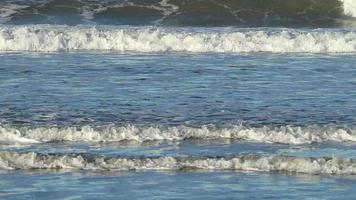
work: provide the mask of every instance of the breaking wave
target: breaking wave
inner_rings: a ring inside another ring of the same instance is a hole
[[[72,127],[62,128],[22,128],[0,127],[0,142],[5,143],[40,143],[64,141],[79,142],[109,142],[132,141],[143,142],[161,140],[177,141],[189,139],[198,139],[202,140],[217,139],[232,139],[236,140],[269,143],[298,144],[304,144],[317,143],[329,141],[336,142],[356,142],[356,129],[352,128],[322,127],[294,127],[290,126],[276,127],[266,127],[255,128],[238,125],[227,128],[220,128],[205,126],[199,128],[195,128],[183,126],[163,128],[164,127],[138,127],[130,125],[123,127],[118,127],[110,126],[99,129],[95,129],[87,126],[79,128]]]
[[[356,17],[356,1],[352,0],[340,0],[343,4],[343,10],[345,14],[349,16]]]
[[[330,158],[326,157],[320,158],[311,158],[284,156],[245,155],[229,157],[163,157],[149,158],[139,157],[141,158],[109,157],[80,154],[76,155],[74,154],[70,155],[42,154],[32,152],[28,153],[21,153],[2,151],[0,154],[0,169],[10,170],[19,169],[23,170],[30,169],[52,169],[93,170],[119,170],[123,171],[130,170],[230,170],[257,171],[274,172],[272,171],[315,174],[356,174],[356,163],[354,159]]]
[[[223,26],[232,25],[248,27],[267,26],[335,26],[345,17],[356,17],[356,2],[352,0],[263,0],[256,1],[246,0],[144,0],[92,0],[88,1],[84,0],[34,0],[30,1],[18,0],[4,0],[0,2],[0,19],[3,23],[18,24],[24,24],[28,23],[35,24],[78,24],[85,23],[108,24],[143,25],[150,25],[157,24],[161,25],[196,26]]]
[[[333,31],[329,29],[319,29],[306,31],[294,29],[239,29],[229,28],[225,29],[173,28],[157,28],[143,27],[139,28],[119,27],[83,27],[55,26],[50,25],[46,26],[0,26],[0,51],[28,51],[45,52],[68,51],[115,51],[124,52],[128,51],[143,52],[255,52],[300,52],[329,53],[356,52],[356,32],[351,30],[337,31]]]

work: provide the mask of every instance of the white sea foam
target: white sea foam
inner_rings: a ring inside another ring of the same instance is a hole
[[[22,128],[18,129],[9,127],[0,127],[0,142],[7,143],[40,143],[60,141],[85,142],[109,142],[132,141],[142,142],[162,140],[177,141],[188,139],[198,139],[202,140],[213,139],[231,139],[267,143],[302,144],[316,143],[328,141],[339,142],[356,142],[356,131],[354,128],[318,127],[293,127],[289,126],[281,127],[263,127],[257,128],[245,127],[241,125],[234,126],[227,128],[206,127],[194,128],[183,126],[163,128],[161,127],[138,127],[130,125],[123,127],[119,127],[109,126],[105,128],[95,129],[88,127],[76,128],[72,127],[62,128]]]
[[[354,0],[341,0],[339,1],[343,2],[344,7],[344,11],[345,15],[350,15],[348,16],[356,17],[356,1]]]
[[[13,169],[69,169],[80,170],[78,169],[97,170],[174,170],[187,169],[216,170],[231,170],[254,171],[265,171],[267,172],[274,171],[315,174],[356,174],[356,162],[351,159],[325,158],[311,158],[284,156],[273,156],[245,155],[233,157],[222,157],[218,158],[200,157],[184,157],[180,158],[172,157],[144,158],[121,158],[97,156],[73,155],[45,155],[32,152],[28,153],[21,153],[2,151],[0,153],[0,169],[12,170]]]
[[[86,27],[78,26],[74,27],[47,25],[45,26],[36,25],[32,26],[0,26],[0,51],[31,51],[44,52],[67,51],[115,51],[124,52],[128,51],[145,52],[168,52],[172,51],[179,52],[288,52],[311,52],[315,53],[342,52],[356,52],[356,31],[335,31],[328,29],[321,29],[305,31],[294,29],[235,29],[231,28],[227,29],[209,29],[193,28],[189,29],[185,28],[161,28],[143,27],[139,28],[119,27]]]

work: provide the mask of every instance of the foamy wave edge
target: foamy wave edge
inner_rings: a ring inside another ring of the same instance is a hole
[[[162,28],[142,27],[138,28],[128,27],[112,27],[100,28],[96,27],[41,25],[33,25],[31,26],[0,26],[0,51],[19,51],[42,52],[73,51],[112,51],[125,52],[129,51],[138,52],[222,52],[230,53],[239,52],[273,52],[278,53],[299,52],[322,53],[339,53],[356,52],[356,32],[351,30],[347,31],[333,31],[329,29],[320,29],[305,31],[294,29],[277,29],[271,30],[259,29],[255,30],[243,29],[236,29],[232,28],[219,30],[215,29],[183,28]]]
[[[352,16],[352,17],[356,17],[356,1],[352,0],[339,0],[343,3],[344,11],[345,15]]]
[[[244,155],[232,157],[169,157],[147,158],[120,158],[99,156],[79,155],[53,155],[41,154],[33,152],[25,153],[21,153],[2,151],[0,154],[0,169],[7,170],[12,170],[19,169],[23,170],[34,169],[63,169],[86,170],[117,170],[121,171],[134,170],[225,170],[260,171],[270,172],[274,171],[299,173],[318,174],[356,174],[356,161],[351,159],[331,158],[326,157],[320,158],[309,158],[285,156]]]
[[[302,127],[285,126],[279,127],[270,127],[266,126],[257,128],[240,125],[231,126],[227,128],[218,128],[211,126],[204,126],[197,128],[183,126],[169,127],[139,127],[131,125],[121,127],[109,126],[97,129],[87,126],[79,128],[74,127],[58,128],[16,128],[0,126],[0,142],[5,143],[40,143],[64,141],[77,142],[109,142],[132,141],[141,142],[165,140],[170,141],[179,141],[189,139],[209,140],[210,139],[230,139],[255,142],[268,143],[297,144],[305,144],[327,142],[327,141],[336,142],[356,142],[356,129],[352,127],[336,128],[338,127],[316,127],[318,126]]]

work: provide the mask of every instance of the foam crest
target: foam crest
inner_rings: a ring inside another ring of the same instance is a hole
[[[344,11],[345,15],[352,16],[352,17],[356,17],[356,1],[354,0],[341,0],[339,1],[343,2],[344,7]]]
[[[224,52],[232,53],[237,52],[274,52],[278,53],[289,52],[335,53],[348,52],[356,52],[356,32],[352,31],[340,31],[324,30],[304,31],[293,29],[275,29],[267,30],[263,29],[259,30],[243,29],[221,29],[224,31],[213,29],[192,29],[154,28],[144,27],[140,28],[110,27],[103,28],[89,27],[45,26],[2,26],[0,29],[0,51],[26,51],[45,52],[68,51],[114,51],[125,52],[129,51],[142,52]]]
[[[231,170],[254,171],[262,171],[269,172],[274,171],[300,173],[317,174],[356,174],[356,165],[355,160],[350,159],[328,158],[307,158],[301,157],[279,156],[246,155],[230,157],[176,157],[140,158],[121,158],[97,156],[79,155],[48,155],[31,152],[29,153],[19,153],[2,151],[0,154],[0,169],[12,170],[15,169],[69,169],[80,170],[84,169],[89,170],[120,170],[124,171],[129,170],[194,170],[198,169],[203,170]]]
[[[322,127],[294,127],[290,126],[278,127],[269,127],[267,126],[258,128],[248,127],[238,125],[227,128],[220,128],[204,126],[197,128],[183,126],[171,127],[138,127],[131,125],[121,127],[109,126],[104,128],[96,129],[87,126],[79,128],[72,127],[60,128],[22,128],[18,129],[9,127],[0,127],[0,140],[4,143],[29,143],[65,141],[78,142],[109,142],[132,141],[142,142],[162,140],[175,141],[190,139],[198,139],[202,140],[215,139],[229,139],[267,143],[302,144],[316,143],[329,141],[336,142],[356,142],[356,130],[352,128]]]

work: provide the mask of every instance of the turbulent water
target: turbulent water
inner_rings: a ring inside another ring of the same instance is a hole
[[[353,128],[340,128],[332,127],[328,128],[316,127],[305,128],[297,127],[288,127],[272,128],[268,127],[256,128],[251,128],[240,126],[236,126],[229,128],[225,128],[221,129],[204,127],[200,128],[180,127],[170,127],[165,129],[157,127],[148,127],[140,128],[132,126],[122,127],[109,127],[111,126],[97,130],[90,127],[74,128],[76,127],[57,128],[41,128],[29,129],[25,128],[19,129],[0,127],[0,132],[3,136],[0,141],[6,142],[35,143],[63,141],[82,142],[109,142],[132,141],[141,142],[162,140],[175,141],[190,139],[230,139],[251,141],[260,142],[278,143],[293,144],[305,144],[329,141],[340,142],[356,142],[356,130]]]
[[[217,199],[232,199],[238,197],[245,199],[281,199],[281,189],[288,199],[352,199],[355,193],[356,157],[356,0],[89,0],[2,0],[0,4],[0,199],[90,199]]]
[[[102,1],[92,0],[87,1],[79,0],[43,0],[35,1],[5,0],[0,3],[0,18],[4,23],[13,24],[35,23],[48,24],[80,24],[84,23],[107,24],[152,25],[187,26],[241,26],[245,27],[270,26],[321,26],[325,27],[334,26],[344,26],[351,23],[355,25],[353,17],[356,17],[356,3],[352,0],[260,0],[256,1],[244,0],[150,0],[106,0]]]
[[[85,169],[108,170],[179,170],[195,170],[199,169],[236,170],[261,171],[282,171],[289,172],[312,173],[350,174],[356,174],[356,164],[355,160],[349,159],[321,158],[316,159],[312,158],[304,158],[277,156],[245,156],[225,158],[206,158],[202,157],[194,158],[187,157],[179,158],[170,157],[154,158],[121,158],[97,157],[78,155],[43,155],[32,153],[21,154],[5,152],[0,152],[0,167],[7,169]]]
[[[348,53],[356,52],[356,31],[352,30],[344,30],[334,31],[326,29],[310,30],[281,29],[251,30],[230,28],[226,30],[222,29],[213,29],[207,30],[203,29],[147,28],[109,27],[104,28],[92,27],[45,26],[39,26],[10,26],[0,27],[0,51],[38,51],[42,52],[69,51],[114,51],[125,52],[129,51],[142,52],[197,52],[201,53],[208,52],[227,52],[231,53],[246,52],[292,52],[335,53]]]

